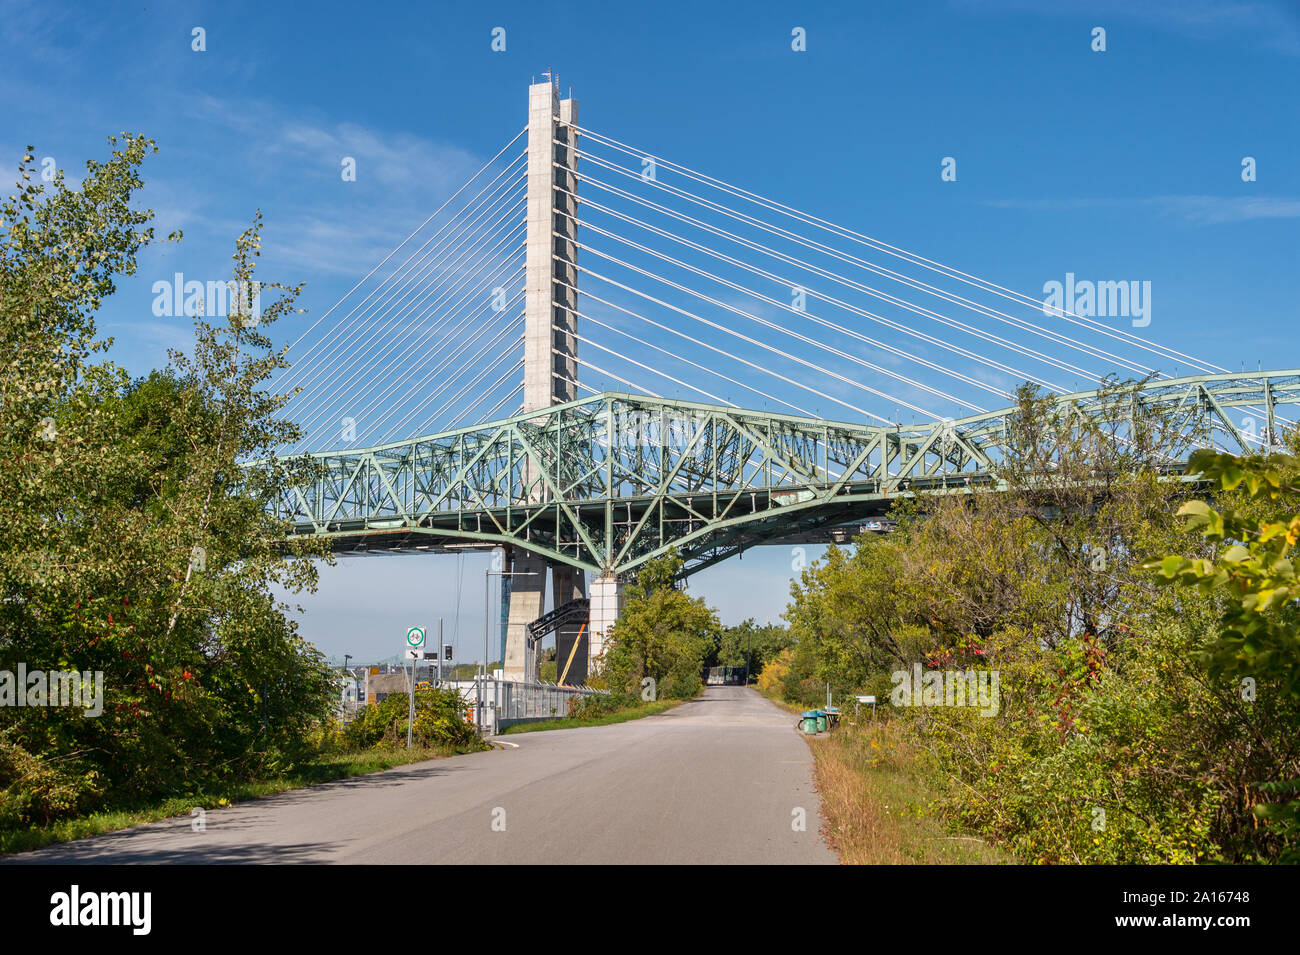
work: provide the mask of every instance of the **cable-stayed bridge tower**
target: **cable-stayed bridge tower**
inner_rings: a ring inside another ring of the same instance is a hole
[[[560,99],[554,76],[529,87],[527,141],[523,411],[536,411],[577,398],[577,223],[575,197],[577,193],[577,100]],[[516,548],[508,548],[502,588],[505,624],[502,645],[503,672],[507,680],[535,679],[537,669],[536,653],[541,641],[530,632],[530,625],[543,616],[543,599],[549,569],[553,609],[557,610],[586,597],[583,571]],[[557,632],[557,659],[562,667],[573,656],[579,665],[569,671],[580,683],[588,671],[588,653],[600,654],[600,641],[610,622],[605,620],[593,644],[587,627],[566,623]],[[617,594],[616,582],[597,584],[605,603],[607,590]]]

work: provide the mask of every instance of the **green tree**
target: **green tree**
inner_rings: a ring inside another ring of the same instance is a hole
[[[751,678],[757,676],[766,664],[794,641],[786,627],[772,624],[758,625],[752,617],[737,625],[724,628],[721,633],[716,655],[716,665],[734,667],[749,666]]]
[[[1239,696],[1253,711],[1247,725],[1253,742],[1270,754],[1271,769],[1288,776],[1252,780],[1268,800],[1252,808],[1255,815],[1269,822],[1278,836],[1284,861],[1300,862],[1300,779],[1295,776],[1300,767],[1300,725],[1294,706],[1285,707],[1290,718],[1284,738],[1276,739],[1266,728],[1276,722],[1278,695],[1293,704],[1300,699],[1300,590],[1294,564],[1300,532],[1300,462],[1288,454],[1242,457],[1205,449],[1192,455],[1187,470],[1207,482],[1223,498],[1219,509],[1202,500],[1187,501],[1178,511],[1188,529],[1200,533],[1206,545],[1201,556],[1167,555],[1146,565],[1163,584],[1194,588],[1215,598],[1222,609],[1217,632],[1197,656],[1214,682],[1232,681],[1232,696]]]
[[[721,626],[716,614],[702,599],[691,597],[674,583],[684,564],[675,552],[644,564],[635,582],[627,586],[621,613],[610,634],[610,643],[605,651],[601,675],[616,692],[640,694],[647,678],[653,681],[659,698],[689,698],[701,688],[701,670],[707,657],[714,650]]]
[[[298,436],[294,427],[276,417],[286,398],[266,391],[267,377],[286,364],[263,330],[291,308],[297,289],[286,289],[257,315],[245,301],[213,323],[200,316],[191,357],[172,353],[172,368],[134,383],[112,362],[90,360],[106,343],[97,339],[93,315],[118,276],[135,272],[137,251],[152,239],[149,211],[134,211],[131,202],[150,140],[129,136],[106,163],[89,162],[83,184],[74,190],[59,175],[49,191],[31,184],[31,150],[24,161],[19,191],[3,207],[4,242],[0,246],[0,348],[7,366],[0,378],[0,406],[12,427],[0,428],[0,449],[11,466],[0,471],[0,669],[73,669],[105,673],[104,714],[94,719],[70,708],[6,708],[0,717],[0,787],[22,819],[72,810],[108,796],[119,802],[200,787],[208,779],[273,770],[305,749],[308,731],[331,711],[333,677],[273,596],[273,587],[314,587],[317,546],[284,544],[287,523],[276,507],[289,481],[309,475],[311,464],[268,461],[271,448]],[[235,244],[233,281],[252,287],[261,218]],[[22,789],[41,766],[58,798],[24,802]]]

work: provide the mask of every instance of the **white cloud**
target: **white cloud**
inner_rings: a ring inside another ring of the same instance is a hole
[[[1143,0],[1139,4],[1128,0],[1057,0],[1047,5],[1040,0],[950,0],[950,6],[964,13],[981,15],[1032,14],[1076,17],[1087,14],[1102,26],[1102,18],[1140,21],[1156,28],[1214,41],[1235,37],[1291,55],[1300,55],[1300,17],[1292,0]]]
[[[990,207],[1052,212],[1104,209],[1153,208],[1164,214],[1177,217],[1194,224],[1215,224],[1265,219],[1281,219],[1300,218],[1300,198],[1273,196],[1220,196],[1195,194],[1126,198],[1092,197],[988,200],[982,203]]]

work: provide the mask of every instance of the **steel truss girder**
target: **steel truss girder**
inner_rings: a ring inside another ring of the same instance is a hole
[[[309,487],[293,486],[281,497],[276,510],[294,534],[324,537],[339,551],[420,549],[473,544],[518,546],[551,559],[600,574],[625,574],[673,546],[685,557],[688,574],[755,544],[885,512],[896,496],[923,493],[965,493],[998,486],[997,465],[1013,408],[957,419],[893,427],[821,420],[721,406],[609,392],[503,420],[376,447],[311,454],[323,476]],[[1283,430],[1276,406],[1300,403],[1300,370],[1169,378],[1119,392],[1086,391],[1056,398],[1073,412],[1121,424],[1136,406],[1169,410],[1179,419],[1182,444],[1168,460],[1175,471],[1194,447],[1218,445],[1237,452],[1277,446]]]

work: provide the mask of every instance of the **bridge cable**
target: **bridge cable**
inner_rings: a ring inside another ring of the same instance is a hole
[[[384,403],[393,393],[413,375],[427,366],[428,361],[438,358],[439,353],[435,347],[424,360],[413,359],[400,379],[388,383],[385,391],[370,400],[358,416],[368,416]],[[454,363],[458,356],[474,342],[493,329],[493,325],[489,322],[482,325],[477,332],[440,358],[432,369],[426,373],[414,390],[418,391],[431,378]],[[489,304],[490,300],[464,316],[457,325],[444,334],[444,343],[478,318]],[[402,410],[404,405],[399,401],[372,421],[365,433],[378,429],[381,424]],[[504,305],[501,311],[506,312],[523,294],[522,289]],[[370,394],[376,385],[385,384],[381,379],[377,381],[363,391],[362,395]],[[452,312],[440,325],[448,321],[460,312]],[[426,398],[426,402],[437,396],[440,391]],[[521,269],[516,271],[511,281],[522,273]],[[418,413],[421,406],[416,406],[412,414]],[[460,371],[468,370],[470,366],[461,366]],[[495,281],[495,276],[488,281]]]
[[[522,319],[523,312],[513,318],[507,315],[507,321],[495,330],[495,334],[469,359],[461,363],[455,372],[429,394],[417,405],[409,409],[404,417],[385,431],[385,440],[397,433],[416,415],[425,414],[430,405],[465,373],[473,370],[476,362],[488,348],[495,347]],[[470,345],[494,330],[493,324],[486,323],[457,350],[445,355],[432,369],[428,370],[412,391],[417,393],[439,374],[456,363],[458,358],[469,350]],[[375,426],[389,419],[402,409],[398,405],[377,419]],[[524,295],[521,289],[506,306],[512,306]],[[399,384],[403,383],[418,369],[412,368]],[[449,406],[445,403],[433,413],[439,414]],[[511,354],[508,350],[501,353],[498,359]]]
[[[700,183],[831,233],[990,293],[1041,311],[1044,303],[1031,297],[946,265],[811,215],[684,166],[636,149],[611,138],[584,128],[575,126],[579,133],[594,138],[597,142],[641,159],[648,157]],[[1215,370],[1228,374],[1227,369],[1201,363],[1198,359],[1162,345],[1155,346],[1125,332],[1110,329],[1067,309],[1053,309],[1063,318],[1077,325],[1128,343],[1166,359],[1180,357],[1203,371]]]
[[[309,422],[316,420],[322,413],[337,406],[340,389],[348,387],[355,378],[369,370],[381,359],[390,367],[409,360],[425,342],[469,306],[483,289],[492,285],[513,262],[509,257],[505,258],[484,278],[480,275],[485,268],[491,269],[492,256],[505,245],[514,241],[521,228],[517,223],[513,230],[500,239],[484,254],[481,249],[468,249],[460,261],[477,260],[478,264],[464,274],[452,285],[444,288],[436,301],[429,305],[412,321],[396,325],[388,334],[385,341],[359,352],[358,357],[337,368],[321,387],[326,388],[346,373],[348,377],[326,393],[313,395],[318,409],[309,417]],[[414,341],[409,340],[420,329],[422,320],[471,281],[476,282],[463,292],[458,300],[447,308],[443,316]],[[352,396],[351,401],[361,400],[383,381],[375,379],[359,393]],[[416,308],[440,286],[433,286],[412,304]],[[398,355],[389,354],[386,350],[395,343],[406,343]],[[358,372],[352,373],[360,360],[368,362]],[[523,274],[520,267],[516,274]]]
[[[358,353],[354,344],[365,331],[375,326],[386,316],[392,316],[397,303],[414,295],[426,298],[430,287],[437,288],[436,282],[417,287],[414,282],[428,280],[432,275],[440,273],[438,281],[445,281],[448,274],[471,255],[470,251],[465,251],[467,242],[471,251],[485,233],[491,238],[502,226],[508,224],[516,205],[523,205],[523,188],[517,188],[514,197],[505,192],[491,201],[472,223],[466,224],[457,235],[443,241],[454,243],[440,250],[436,246],[425,253],[420,263],[409,271],[401,285],[388,292],[385,301],[377,301],[368,308],[349,329],[339,325],[331,333],[342,333],[326,356],[318,356],[314,359],[317,363],[308,376],[309,383],[330,367],[329,362],[344,348],[350,348],[354,356]],[[364,344],[397,324],[395,315],[386,325],[375,328],[358,344]],[[484,226],[480,232],[470,232],[488,213],[498,217],[492,225]],[[504,201],[508,203],[500,209],[492,208]],[[373,313],[368,322],[361,321],[368,313]],[[300,387],[307,388],[306,381]],[[376,308],[383,309],[374,314]]]
[[[806,247],[815,249],[837,259],[898,282],[1045,339],[1097,357],[1106,357],[1121,363],[1126,361],[1119,356],[1061,333],[1039,328],[1017,317],[859,258],[842,253],[832,247],[806,239],[795,234],[674,187],[654,180],[647,181],[662,190],[756,227],[791,240]],[[630,178],[643,179],[638,174],[623,167],[607,163],[594,156],[586,155],[590,161]],[[894,303],[913,311],[924,312],[930,311],[900,300]],[[580,173],[579,178],[599,186],[604,184]],[[971,326],[965,326],[968,333],[983,337]],[[876,296],[891,300],[895,297],[879,292]],[[1148,373],[1153,370],[1138,364],[1141,373]],[[1086,377],[1095,378],[1091,373],[1079,369]],[[951,318],[948,323],[966,325]],[[1043,360],[1056,363],[1045,356]]]
[[[368,272],[359,282],[314,322],[289,345],[287,350],[291,350],[367,280],[387,261],[452,202],[475,180],[490,167],[516,142],[529,130],[526,125],[469,179],[446,200],[409,235]]]
[[[928,360],[860,333],[806,310],[802,310],[749,288],[719,277],[591,224],[579,219],[580,224],[600,234],[707,278],[800,317],[842,333],[891,354],[905,358],[937,372],[959,380],[1008,400],[1012,397],[1010,393]],[[716,258],[728,258],[701,247],[699,251],[704,251]],[[1059,393],[1065,393],[1065,389],[1043,382]],[[696,245],[688,240],[677,240],[688,245]],[[1035,376],[1027,375],[1030,380],[1039,380]],[[791,283],[777,280],[788,287]],[[906,381],[904,376],[894,376]]]
[[[661,330],[678,336],[693,344],[734,360],[743,362],[750,367],[765,374],[771,374],[767,369],[739,358],[724,350],[694,337],[675,328],[660,323],[584,289],[582,295],[600,304],[617,310]],[[783,405],[802,415],[816,417],[814,412],[765,392],[741,381],[730,377],[715,369],[702,366],[696,366],[728,382],[750,391],[764,399]],[[573,310],[580,318],[627,335],[629,334],[616,329],[579,311]],[[657,349],[692,365],[695,363],[662,349]],[[556,280],[577,293],[576,287],[562,280]]]
[[[515,348],[512,346],[502,351],[454,394],[424,418],[415,430],[417,434],[430,434],[429,426],[440,415],[450,411],[471,387],[477,384],[502,362],[514,356]],[[505,325],[490,339],[484,345],[477,354],[481,355],[496,347],[504,337],[517,330],[523,319],[523,312]],[[460,378],[458,375],[450,378],[435,393],[440,393]],[[405,423],[404,421],[389,429],[389,436],[395,436]],[[426,401],[420,408],[413,410],[408,418],[425,411],[430,402]],[[522,330],[519,332],[515,341],[523,342]],[[515,358],[514,365],[518,365],[524,358]],[[506,374],[513,374],[513,368]],[[472,365],[466,370],[472,370]]]
[[[719,397],[679,379],[663,371],[644,364],[624,354],[590,340],[557,324],[552,325],[553,330],[567,333],[579,341],[596,348],[621,360],[635,365],[644,370],[668,379],[678,385],[700,394],[713,401],[735,408],[740,407],[735,403]],[[627,335],[635,340],[635,336]],[[671,354],[660,348],[666,354]],[[560,303],[554,303],[563,307]]]
[[[863,359],[854,356],[725,303],[594,248],[575,243],[590,253],[713,305],[822,350],[903,382],[916,388],[977,412],[988,410]],[[918,413],[932,416],[931,412],[902,400],[896,396],[876,390],[786,352],[750,340],[751,344],[758,344],[804,366],[880,397],[906,406]],[[681,312],[687,316],[699,318],[688,312]],[[651,255],[667,258],[650,250]],[[635,294],[649,298],[633,288]],[[688,266],[682,266],[692,271],[700,271]],[[724,284],[726,280],[716,279]],[[658,303],[669,307],[667,303]]]
[[[350,290],[320,316],[289,345],[285,352],[291,351],[326,318],[331,314],[351,295],[367,281],[399,250],[443,211],[489,168],[527,131],[527,126],[508,143],[413,231],[378,263]],[[340,320],[345,322],[393,276],[390,276]],[[485,187],[484,191],[489,188],[516,163],[527,155],[525,151],[512,159],[506,169]],[[398,274],[421,250],[417,250],[395,269],[394,275]],[[304,361],[328,336],[311,346],[305,354],[299,357],[298,361]],[[425,247],[446,229],[445,225],[420,248]],[[462,212],[481,195],[482,191],[468,202]],[[454,215],[447,224],[455,220]]]
[[[440,251],[436,246],[425,253],[422,262],[439,253],[443,258],[429,266],[421,265],[411,270],[402,286],[391,293],[384,311],[374,315],[369,322],[360,325],[360,318],[364,318],[366,313],[359,317],[358,322],[337,341],[323,361],[318,357],[318,363],[311,372],[308,381],[320,376],[322,368],[328,370],[329,366],[326,362],[338,353],[341,348],[351,345],[368,328],[374,325],[386,315],[391,314],[398,294],[407,299],[413,293],[409,287],[416,278],[424,278],[428,276],[431,268],[441,268],[444,275],[460,262],[464,261],[472,252],[466,251],[454,254],[465,248],[465,244],[478,242],[481,234],[473,235],[462,230],[461,234],[448,240],[455,244]],[[493,206],[510,197],[508,191],[498,198],[492,199],[471,225],[477,225],[477,221],[490,212]],[[509,205],[491,214],[499,216],[509,216],[513,209],[514,205]],[[491,235],[500,228],[500,224],[483,229]],[[380,329],[376,329],[360,343],[368,343]],[[370,311],[385,304],[377,301],[366,311]],[[335,328],[331,333],[344,331],[344,325]],[[519,194],[519,203],[522,204],[522,190],[517,190]],[[277,383],[282,387],[286,387],[290,382]],[[446,259],[448,255],[452,256],[451,260]],[[500,222],[507,221],[503,217]]]
[[[487,422],[494,421],[493,417],[502,406],[523,391],[524,386],[521,380],[513,389],[508,392],[491,408],[486,413],[483,420]],[[476,407],[477,403],[470,405],[448,424],[446,430],[453,430],[471,408]],[[508,376],[522,370],[524,362],[521,358],[498,382]],[[486,394],[490,394],[493,389],[489,389]]]
[[[398,355],[385,354],[385,345],[363,353],[370,356],[367,364],[357,372],[352,371],[357,365],[357,361],[351,361],[337,369],[323,385],[327,387],[346,372],[349,376],[324,395],[314,395],[316,407],[302,427],[308,427],[323,414],[339,407],[354,380],[374,366],[376,361],[384,358],[386,366],[391,367],[413,359],[422,344],[450,323],[475,301],[485,288],[492,286],[513,263],[510,258],[503,259],[495,268],[490,265],[490,254],[452,286],[444,290],[436,302],[426,307],[395,341],[407,343]],[[430,327],[414,342],[409,341],[411,335],[420,330],[422,319],[471,280],[477,282],[462,293],[459,299],[447,308],[443,316]],[[381,378],[375,378],[359,392],[352,394],[347,400],[353,402],[365,400],[365,396],[384,383]],[[492,252],[513,240],[514,236],[508,235],[498,241]],[[444,333],[444,341],[461,328],[467,319],[463,320],[454,330]],[[401,329],[396,328],[387,335],[390,343]],[[494,269],[483,278],[480,274],[485,267]],[[516,267],[516,275],[522,273],[522,268]]]
[[[596,272],[584,266],[577,265],[578,271],[635,295],[660,307],[665,308],[697,321],[770,352],[789,359],[819,372],[825,373],[822,369],[772,346],[676,306]],[[808,391],[822,398],[836,403],[891,426],[894,422],[774,371],[765,368],[732,353],[722,352],[726,356],[743,363],[756,370]],[[877,396],[908,407],[918,413],[931,416],[930,412],[890,395],[859,385]]]
[[[777,259],[928,318],[950,327],[1059,368],[1092,378],[1097,377],[1085,369],[966,323],[907,301],[824,268],[789,255],[648,200],[642,199],[625,190],[605,184],[589,176],[580,174],[579,179],[643,206]],[[1023,375],[1015,369],[970,351],[863,309],[859,314],[916,338],[996,367]],[[569,193],[580,203],[618,217],[625,218],[623,214],[588,198]],[[800,283],[787,283],[827,301],[855,311],[855,307],[832,298],[815,289],[808,289]],[[742,263],[741,267],[773,279],[780,278]],[[1052,388],[1049,382],[1039,382]]]
[[[453,408],[463,395],[486,377],[503,361],[514,356],[512,348],[500,353],[493,361],[483,368],[455,394],[421,422],[414,430],[415,435],[427,435],[433,433],[429,428],[431,423],[447,409]],[[523,358],[517,358],[506,371],[483,395],[467,407],[472,407],[496,389],[507,377],[516,373],[516,368],[522,364]],[[517,325],[521,318],[502,329],[501,333],[486,345],[484,349],[495,347],[499,338]],[[447,428],[438,428],[439,432]],[[522,333],[518,339],[522,341]]]
[[[430,381],[450,367],[457,369],[445,381],[409,410],[397,423],[390,426],[383,432],[385,441],[396,434],[403,426],[415,416],[426,412],[430,404],[466,372],[471,371],[487,349],[494,346],[520,321],[520,316],[512,317],[503,309],[507,319],[483,347],[470,358],[458,364],[458,360],[468,351],[472,345],[494,330],[493,324],[486,322],[458,348],[444,355],[435,366],[427,371],[411,391],[418,394]],[[396,405],[376,419],[370,428],[375,429],[401,411],[401,405]],[[414,365],[401,379],[390,386],[390,391],[403,384],[422,367]],[[521,289],[506,305],[507,309],[521,299],[524,293]],[[447,408],[445,403],[435,413],[439,413]]]
[[[417,306],[439,291],[436,300],[424,308],[414,321],[400,322],[395,315],[383,329],[376,329],[355,344],[349,359],[330,368],[323,365],[324,378],[317,372],[312,376],[318,380],[310,392],[299,392],[297,405],[310,401],[317,411],[309,414],[310,421],[337,404],[336,398],[358,375],[358,365],[369,370],[382,355],[392,360],[386,350],[396,341],[407,341],[420,327],[420,322],[435,309],[444,304],[469,282],[474,280],[495,254],[512,240],[508,234],[484,255],[481,248],[469,247],[447,267],[457,269],[477,258],[478,264],[451,282],[430,286],[411,304]],[[456,314],[453,307],[452,314],[434,326],[426,335],[435,332]],[[497,271],[509,265],[509,259],[505,259]],[[492,242],[490,234],[486,242]]]
[[[1032,297],[900,248],[807,214],[659,157],[650,157],[695,181],[837,235],[985,291],[1037,310],[1043,310],[1047,306]],[[1137,347],[1161,358],[1176,360],[1180,357],[1198,371],[1231,374],[1229,370],[1155,342],[1148,342],[1121,330],[1114,330],[1067,309],[1053,308],[1054,313],[1076,325]],[[679,194],[697,203],[786,236],[805,245],[809,243],[795,234],[703,199],[698,199],[688,192],[664,185],[618,165],[608,163],[578,148],[578,154],[606,168],[611,168],[628,177],[647,181],[672,194]],[[957,300],[982,313],[1018,321],[1008,315],[865,261],[857,260],[861,266],[951,300]],[[598,142],[640,159],[651,155],[605,136],[576,126],[578,133],[590,135]],[[1172,377],[1145,366],[1139,366],[1145,373],[1155,373],[1157,378]],[[842,259],[838,252],[820,243],[813,244]],[[1274,413],[1274,419],[1293,426],[1295,422]],[[1267,414],[1262,408],[1251,406],[1250,411]],[[1044,334],[1032,326],[1026,327],[1036,334]],[[1083,344],[1067,337],[1077,347]]]
[[[570,311],[584,322],[593,324],[606,329],[671,358],[689,365],[693,368],[712,374],[716,374],[712,369],[694,362],[680,355],[645,340],[624,330],[608,324],[574,309],[570,309],[561,302],[552,302],[556,306]],[[739,407],[735,403],[685,382],[680,381],[676,382],[719,403]],[[610,351],[606,347],[594,341],[590,341],[584,338],[578,339],[604,351]]]

